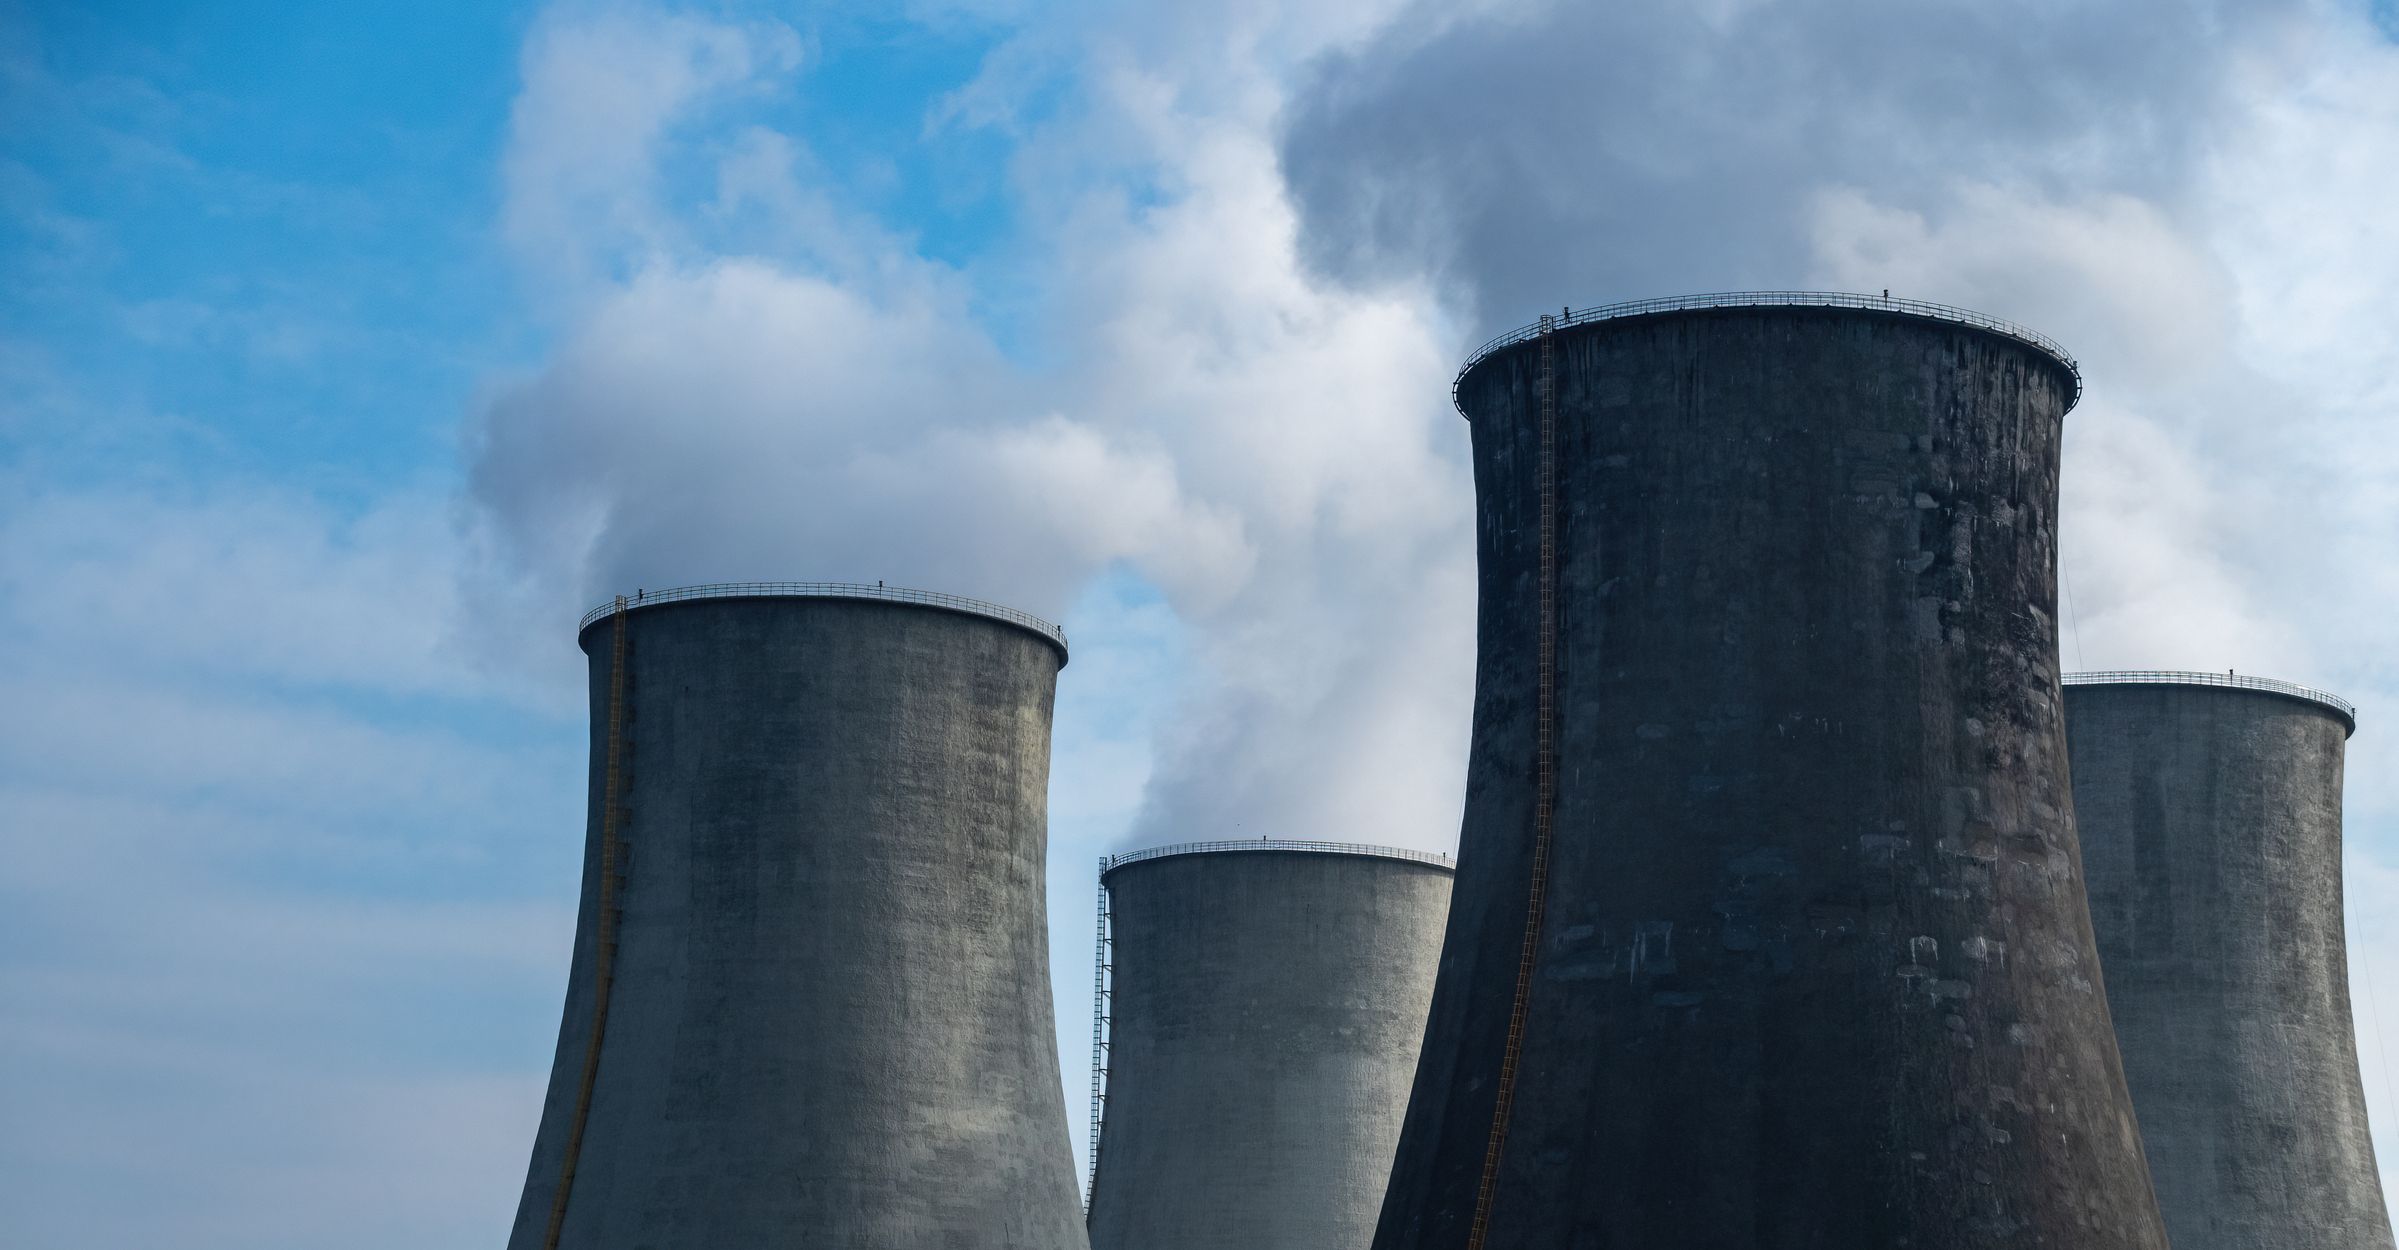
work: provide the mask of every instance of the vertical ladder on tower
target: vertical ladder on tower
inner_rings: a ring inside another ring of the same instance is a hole
[[[1539,395],[1539,455],[1537,469],[1539,543],[1537,576],[1538,598],[1536,627],[1537,689],[1534,823],[1527,913],[1491,1125],[1467,1243],[1468,1250],[1483,1250],[1489,1229],[1499,1167],[1511,1116],[1529,1010],[1529,998],[1544,916],[1556,793],[1557,504],[1555,334],[1559,320],[1545,314],[1541,319],[1537,384]]]
[[[627,599],[616,596],[612,614],[611,669],[595,907],[593,973],[594,985],[593,1018],[561,1166],[561,1172],[544,1238],[544,1250],[557,1250],[586,1132],[608,1018],[619,922],[621,853],[619,848],[626,691]]]
[[[1098,884],[1095,935],[1094,986],[1089,1123],[1087,1137],[1088,1173],[1083,1209],[1088,1217],[1095,1191],[1104,1113],[1108,1052],[1108,1037],[1111,963],[1110,902],[1105,876],[1113,861],[1108,855],[1099,859],[1100,880]]]

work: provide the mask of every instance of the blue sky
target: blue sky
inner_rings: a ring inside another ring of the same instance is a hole
[[[506,316],[509,300],[486,224],[494,202],[490,170],[521,18],[497,21],[486,6],[392,6],[370,40],[340,12],[280,6],[145,6],[140,14],[69,5],[16,11],[9,24],[12,207],[8,266],[21,297],[7,307],[11,336],[57,384],[156,419],[137,444],[66,407],[30,432],[53,471],[97,472],[137,454],[196,472],[306,475],[366,498],[394,471],[454,475],[456,415],[477,375],[531,349]]]
[[[538,357],[549,327],[528,316],[494,225],[503,191],[496,177],[532,6],[376,4],[349,6],[164,5],[16,6],[9,19],[7,263],[18,296],[5,310],[13,345],[59,384],[92,388],[110,406],[154,413],[172,442],[144,449],[184,470],[308,478],[346,496],[369,498],[398,471],[456,479],[460,420],[482,379]],[[798,27],[810,69],[696,119],[720,130],[755,124],[805,131],[822,170],[863,208],[907,233],[921,255],[959,265],[996,249],[1008,223],[1003,146],[984,134],[920,143],[928,99],[971,78],[997,33],[973,27],[937,30],[864,14],[826,13]],[[125,462],[124,429],[96,430],[68,408],[21,436],[54,473]],[[704,161],[667,174],[669,202],[706,194]]]
[[[1738,287],[1890,288],[2039,325],[2084,357],[2092,389],[2069,434],[2065,543],[2082,665],[2260,671],[2337,689],[2363,706],[2349,785],[2353,940],[2381,1004],[2399,1005],[2399,739],[2375,728],[2399,692],[2387,622],[2399,613],[2398,357],[2384,327],[2399,273],[2399,22],[2388,4],[2223,3],[2197,23],[2158,7],[2044,0],[1996,27],[1968,3],[1739,1],[1629,12],[1543,4],[1112,5],[974,0],[814,6],[610,4],[0,5],[0,647],[24,661],[0,672],[0,997],[0,1202],[40,1246],[489,1245],[512,1211],[557,1021],[582,816],[578,611],[620,587],[783,575],[935,585],[1063,618],[1076,645],[1061,691],[1053,797],[1053,957],[1070,1117],[1080,1140],[1092,858],[1143,843],[1266,833],[1445,847],[1454,839],[1472,639],[1471,489],[1445,383],[1467,346],[1554,304]],[[2384,1160],[2399,1160],[2399,1107],[2361,994],[2368,1089]]]

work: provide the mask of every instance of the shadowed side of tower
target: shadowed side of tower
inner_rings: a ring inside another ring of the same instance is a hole
[[[1047,768],[1054,687],[1065,649],[1054,629],[999,608],[913,592],[816,586],[785,593],[740,586],[644,596],[630,611],[595,615],[583,634],[593,697],[592,804],[580,921],[553,1077],[510,1249],[796,1246],[1079,1249],[1085,1246],[1054,1041],[1044,906]]]
[[[2101,987],[2067,792],[2053,616],[2058,437],[2079,383],[2069,360],[2039,337],[1951,310],[1846,297],[1727,297],[1588,314],[1486,351],[1461,374],[1457,396],[1471,428],[1479,507],[1479,666],[1459,874],[1423,1053],[1375,1246],[1382,1250],[1520,1247],[1854,1250],[2164,1246]]]
[[[2368,1126],[2348,993],[2341,860],[2344,743],[2355,722],[2348,706],[2330,696],[2279,682],[2208,674],[2151,672],[2072,675],[2065,691],[2074,793],[2107,992],[2162,1211],[2176,1250],[2391,1250],[2393,1241]]]
[[[1120,858],[1106,873],[1114,973],[1106,1105],[1088,1227],[1095,1250],[1363,1250],[1372,1236],[1416,1062],[1453,875],[1444,856],[1337,844],[1252,842],[1170,847]]]

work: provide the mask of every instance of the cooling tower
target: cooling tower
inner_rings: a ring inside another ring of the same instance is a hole
[[[1113,973],[1105,1110],[1088,1224],[1094,1250],[1364,1250],[1373,1234],[1415,1066],[1450,896],[1452,870],[1445,856],[1336,843],[1259,841],[1173,845],[1114,858],[1104,871]]]
[[[2341,867],[2341,799],[2345,740],[2354,727],[2352,708],[2330,695],[2285,683],[2229,675],[2151,672],[2071,674],[2065,694],[2074,796],[2107,995],[2166,1224],[2176,1250],[2389,1250],[2393,1245],[2368,1129],[2348,996]]]
[[[2068,795],[2052,611],[2059,434],[2079,386],[2072,361],[2041,336],[1966,312],[1903,301],[1783,293],[1644,302],[1560,317],[1487,346],[1463,370],[1455,393],[1471,429],[1479,508],[1479,662],[1458,877],[1428,1032],[1376,1246],[1383,1250],[1524,1247],[1866,1250],[2165,1246],[2100,984]]]
[[[765,1246],[1080,1250],[1084,1237],[1056,1053],[1044,910],[1047,771],[1054,685],[1066,648],[1056,628],[1003,608],[921,592],[816,584],[755,584],[646,594],[585,619],[593,714],[589,819],[580,916],[556,1060],[510,1250],[667,1250]]]

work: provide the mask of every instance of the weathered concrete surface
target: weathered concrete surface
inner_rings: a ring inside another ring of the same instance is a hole
[[[2273,693],[2157,684],[2068,686],[2066,699],[2074,797],[2107,993],[2167,1228],[2177,1250],[2389,1250],[2393,1243],[2367,1123],[2348,997],[2341,867],[2341,800],[2346,722],[2330,708]]]
[[[2053,618],[2058,447],[2073,380],[2055,359],[2010,338],[1908,315],[1808,309],[1721,309],[1605,321],[1559,335],[1560,773],[1553,868],[1512,1123],[1498,1167],[1491,1248],[1849,1250],[2165,1246],[2099,980],[2068,797]],[[1538,343],[1499,351],[1462,379],[1479,489],[1480,658],[1458,880],[1423,1056],[1377,1238],[1378,1250],[1450,1250],[1465,1245],[1484,1161],[1527,907],[1535,786]]]
[[[719,1247],[1078,1248],[1085,1246],[1055,1047],[1044,910],[1047,767],[1058,650],[1025,629],[939,609],[843,600],[716,599],[649,607],[629,615],[625,902],[612,1000],[588,1127],[560,1245],[575,1250],[700,1250]],[[594,711],[591,827],[578,935],[553,1077],[510,1249],[538,1250],[549,1215],[592,1017],[594,919],[610,661],[608,621],[585,632]]]
[[[1188,854],[1129,863],[1110,872],[1114,976],[1108,1099],[1088,1228],[1094,1250],[1364,1250],[1373,1233],[1416,1063],[1449,901],[1452,871],[1437,864],[1363,855],[1270,850]]]

